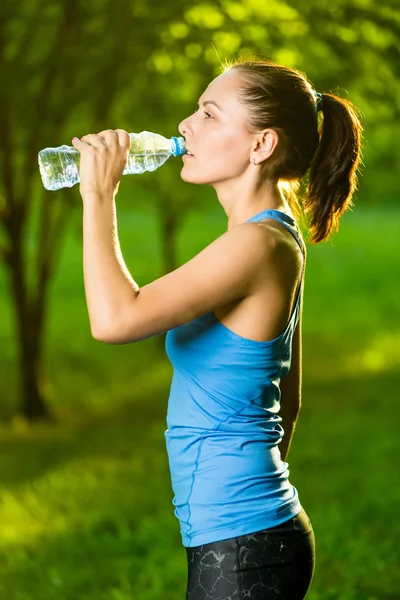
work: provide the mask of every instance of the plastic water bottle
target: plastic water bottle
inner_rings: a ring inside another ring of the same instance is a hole
[[[140,174],[146,171],[153,171],[165,163],[171,155],[177,156],[185,153],[185,141],[183,137],[173,137],[168,139],[159,134],[143,131],[139,134],[133,133],[129,134],[131,139],[130,153],[123,174]],[[48,190],[56,190],[66,187],[71,187],[80,181],[79,169],[80,165],[80,152],[72,146],[63,145],[55,148],[50,147],[39,151],[38,158],[40,173],[44,187]]]

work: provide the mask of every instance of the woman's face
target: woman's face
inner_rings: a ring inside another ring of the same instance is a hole
[[[233,71],[227,71],[212,81],[200,98],[198,110],[180,123],[178,128],[181,135],[185,137],[187,151],[191,152],[194,156],[183,155],[183,166],[180,177],[185,181],[197,184],[207,183],[212,185],[238,178],[250,167],[250,153],[254,143],[254,136],[248,130],[246,125],[248,117],[246,109],[235,96],[239,80],[238,74]]]

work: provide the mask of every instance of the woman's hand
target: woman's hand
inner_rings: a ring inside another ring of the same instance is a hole
[[[119,129],[115,130],[107,130],[103,131],[98,134],[90,134],[83,136],[80,140],[73,137],[72,144],[80,153],[80,192],[83,200],[87,195],[94,195],[102,197],[110,197],[114,198],[118,190],[121,177],[124,169],[126,165],[130,147],[130,135],[125,130]]]

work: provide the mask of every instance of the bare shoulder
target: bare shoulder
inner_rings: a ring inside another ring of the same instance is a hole
[[[283,224],[276,220],[271,218],[269,218],[256,223],[266,236],[270,248],[285,248],[283,247],[292,248],[299,248],[298,244],[294,237],[290,232]]]
[[[297,240],[285,226],[275,220],[270,219],[264,222],[245,223],[236,227],[247,231],[250,237],[249,244],[256,244],[259,255],[251,269],[252,284],[248,294],[237,301],[218,308],[214,312],[217,317],[227,328],[248,339],[263,342],[269,341],[277,337],[287,324],[293,309],[303,264],[302,251]]]
[[[258,229],[260,236],[264,240],[260,241],[265,257],[265,266],[269,273],[271,273],[271,268],[278,268],[284,277],[297,273],[303,264],[303,253],[297,241],[287,228],[275,219],[268,219],[255,223],[250,223],[246,225],[255,225],[254,229]]]

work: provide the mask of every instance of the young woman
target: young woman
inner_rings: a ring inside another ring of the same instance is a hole
[[[115,198],[129,148],[129,136],[124,130],[109,130],[72,141],[81,154],[81,191],[84,207],[84,281],[92,334],[98,340],[112,344],[135,342],[166,331],[166,351],[174,369],[168,405],[166,440],[177,517],[188,560],[187,600],[301,600],[311,585],[315,563],[315,540],[312,526],[289,476],[287,457],[301,402],[301,318],[306,248],[296,221],[303,208],[309,220],[312,243],[324,241],[338,226],[340,216],[349,205],[356,186],[356,173],[359,162],[361,127],[353,104],[332,94],[317,94],[302,72],[267,61],[236,61],[212,81],[200,98],[198,110],[180,123],[179,132],[185,137],[187,152],[183,157],[182,179],[191,183],[212,185],[227,216],[227,231],[182,267],[140,288],[131,277],[122,258],[117,232]],[[308,173],[308,187],[303,201],[295,199],[300,181]]]

